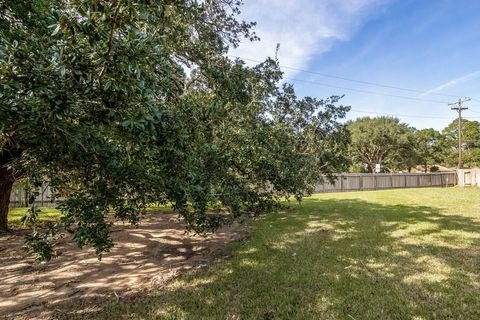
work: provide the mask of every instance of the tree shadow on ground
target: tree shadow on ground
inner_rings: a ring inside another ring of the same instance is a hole
[[[235,244],[235,256],[228,262],[216,265],[206,272],[187,275],[156,291],[119,301],[112,301],[95,310],[87,310],[67,317],[95,319],[121,318],[128,319],[293,319],[480,319],[480,217],[456,215],[439,208],[424,206],[387,205],[352,199],[310,199],[284,213],[267,216],[256,223],[254,235],[247,242]]]
[[[206,238],[185,233],[185,225],[172,213],[153,213],[146,216],[138,227],[116,224],[113,229],[112,238],[117,245],[109,252],[105,254],[100,262],[92,250],[83,250],[78,248],[68,239],[60,240],[58,244],[63,253],[60,257],[45,264],[35,264],[32,257],[23,250],[25,230],[14,232],[0,236],[0,268],[1,272],[0,293],[0,317],[24,319],[49,318],[53,315],[63,317],[71,311],[81,309],[95,303],[100,303],[109,297],[122,297],[145,291],[153,284],[163,283],[185,270],[203,266],[220,256],[230,254],[223,249],[228,242],[246,235],[246,228],[238,224],[224,228]]]

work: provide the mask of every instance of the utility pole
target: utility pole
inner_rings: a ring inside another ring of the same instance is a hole
[[[463,100],[461,99],[454,103],[450,103],[448,104],[451,108],[452,110],[456,110],[458,113],[458,130],[457,134],[458,138],[458,168],[461,169],[463,165],[462,156],[462,111],[468,109],[467,107],[463,107],[463,103],[472,100],[469,98],[464,98]]]

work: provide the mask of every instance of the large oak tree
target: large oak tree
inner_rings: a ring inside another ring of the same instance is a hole
[[[15,1],[1,0],[0,5],[0,216],[0,230],[7,230],[8,201],[13,182],[23,177],[34,183],[45,181],[56,191],[63,216],[59,223],[45,232],[34,231],[28,238],[28,243],[41,259],[49,259],[55,254],[50,242],[62,230],[68,231],[79,246],[93,246],[99,255],[113,245],[109,236],[109,226],[116,219],[137,223],[146,206],[152,202],[169,203],[183,216],[188,228],[198,232],[213,230],[224,221],[242,214],[270,210],[282,196],[300,198],[311,191],[321,174],[328,174],[344,166],[347,135],[339,120],[349,108],[336,105],[338,97],[321,100],[310,98],[298,99],[291,86],[278,87],[281,76],[276,60],[269,59],[254,67],[248,67],[241,61],[227,58],[226,53],[243,39],[257,40],[251,29],[253,24],[236,20],[240,3],[233,0],[180,1],[172,0],[55,0]],[[34,223],[37,212],[33,207],[26,220]]]
[[[414,146],[413,135],[414,129],[405,124],[400,122],[397,118],[389,117],[364,117],[348,122],[347,126],[351,136],[351,143],[349,146],[349,153],[354,163],[357,163],[365,166],[368,172],[374,172],[376,164],[380,164],[383,169],[389,171],[404,169],[408,169],[415,165],[416,159],[414,152]]]

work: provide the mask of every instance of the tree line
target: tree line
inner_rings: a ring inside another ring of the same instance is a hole
[[[346,123],[351,139],[348,149],[351,162],[349,170],[353,172],[374,172],[376,164],[380,164],[382,171],[387,172],[410,171],[414,168],[420,167],[425,172],[432,172],[437,171],[439,165],[453,168],[457,166],[458,144],[458,131],[457,120],[453,121],[440,132],[431,128],[418,130],[402,122],[398,119],[390,117],[363,117]],[[480,166],[480,122],[462,119],[463,155],[463,166],[468,168]]]

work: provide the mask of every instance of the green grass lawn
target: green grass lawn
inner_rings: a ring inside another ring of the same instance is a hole
[[[20,207],[18,208],[10,208],[8,215],[8,222],[9,228],[14,229],[25,228],[21,222],[22,217],[29,208],[27,207]],[[39,223],[41,224],[44,222],[55,221],[60,218],[60,211],[54,208],[45,207],[45,208],[42,207],[38,217],[39,219]]]
[[[105,303],[96,311],[78,317],[90,319],[358,319],[480,319],[480,189],[438,189],[431,188],[315,195],[281,213],[268,215],[254,222],[251,239],[233,245],[234,257],[210,267],[208,271],[187,274],[152,293],[136,296],[133,300]]]
[[[10,229],[19,229],[26,227],[21,223],[21,219],[24,214],[29,208],[27,207],[20,207],[18,208],[10,208],[8,215],[8,224]],[[41,225],[46,222],[51,222],[56,221],[61,218],[61,213],[58,209],[51,207],[40,207],[41,212],[39,214],[38,219],[38,223]],[[170,205],[152,205],[147,208],[146,213],[164,212],[173,212],[173,211]]]

